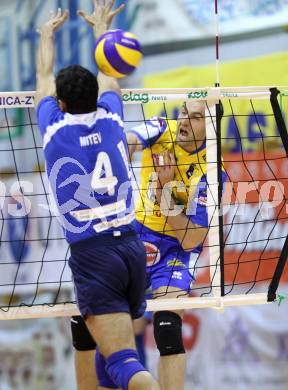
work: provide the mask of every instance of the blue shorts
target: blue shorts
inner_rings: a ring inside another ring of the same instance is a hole
[[[148,287],[150,284],[153,292],[160,287],[172,286],[180,289],[186,292],[190,292],[192,283],[195,279],[195,264],[199,256],[200,248],[195,249],[195,252],[187,252],[183,250],[179,242],[176,238],[156,232],[137,222],[135,226],[139,238],[143,243],[146,249],[147,263],[147,269]]]
[[[75,286],[77,303],[82,316],[89,315],[96,315],[120,312],[126,312],[131,314],[132,318],[137,318],[142,316],[146,308],[146,304],[144,296],[146,284],[146,256],[145,249],[141,241],[138,240],[135,233],[124,233],[120,236],[114,237],[115,236],[91,238],[71,245],[71,256],[69,260],[69,265],[71,269]]]

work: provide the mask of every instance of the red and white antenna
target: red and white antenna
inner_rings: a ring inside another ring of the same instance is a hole
[[[215,0],[215,10],[216,28],[216,79],[215,86],[218,87],[220,86],[220,71],[219,52],[219,23],[218,4],[218,0]]]

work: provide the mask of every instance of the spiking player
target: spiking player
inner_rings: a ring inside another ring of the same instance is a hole
[[[41,29],[39,53],[37,63],[37,88],[36,99],[38,124],[43,138],[43,145],[47,171],[54,196],[63,221],[63,225],[67,240],[71,245],[71,257],[69,261],[75,284],[79,309],[100,351],[97,355],[98,376],[100,385],[105,388],[110,377],[116,385],[124,389],[159,389],[158,384],[140,363],[135,348],[131,316],[135,318],[143,314],[144,308],[143,301],[146,257],[143,245],[136,237],[132,224],[134,216],[126,140],[123,130],[123,109],[119,86],[116,80],[99,73],[98,82],[94,75],[81,66],[71,66],[60,71],[56,78],[56,86],[53,73],[54,57],[54,33],[68,19],[68,10],[63,13],[59,10]],[[123,5],[112,12],[113,0],[106,4],[105,0],[94,0],[94,11],[91,16],[82,11],[78,12],[93,28],[96,39],[108,29],[114,16],[121,11]],[[98,91],[100,96],[97,103]]]
[[[147,249],[147,271],[149,276],[154,297],[170,298],[177,297],[189,292],[194,279],[193,270],[193,265],[202,249],[203,242],[208,232],[208,218],[206,208],[207,194],[206,171],[207,173],[206,160],[205,102],[187,102],[182,105],[177,121],[160,118],[148,121],[144,124],[133,129],[127,134],[130,155],[137,150],[143,150],[141,174],[141,193],[136,207],[137,229],[140,237]],[[184,389],[186,364],[186,359],[182,336],[182,311],[156,311],[153,321],[155,339],[160,355],[160,386],[166,390]]]

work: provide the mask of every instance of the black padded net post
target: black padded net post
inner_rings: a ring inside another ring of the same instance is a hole
[[[283,274],[285,266],[287,262],[288,252],[288,236],[287,234],[285,242],[278,261],[277,266],[268,290],[268,301],[270,302],[275,300],[277,296],[276,297],[276,292],[278,288],[280,280]],[[277,98],[280,92],[274,87],[271,91],[271,99],[270,99],[273,111],[279,132],[283,145],[285,151],[287,157],[288,155],[288,135],[286,126]]]

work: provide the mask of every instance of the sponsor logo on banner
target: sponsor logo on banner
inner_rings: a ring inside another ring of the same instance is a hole
[[[134,93],[130,91],[129,93],[126,93],[122,95],[122,98],[124,102],[134,102],[148,103],[149,101],[149,95],[146,93]]]
[[[158,102],[167,101],[168,99],[167,95],[151,95],[147,93],[134,93],[131,91],[122,95],[122,98],[124,102],[133,102],[148,103],[151,101],[156,101],[154,102],[160,101]]]
[[[239,96],[239,94],[234,92],[233,93],[231,92],[223,92],[225,93],[221,93],[222,97],[235,97],[235,98]]]
[[[160,252],[156,245],[153,244],[145,241],[143,241],[144,247],[145,245],[146,252],[147,266],[151,266],[157,264],[160,260]]]
[[[150,95],[151,101],[166,101],[168,100],[167,95]]]
[[[25,96],[1,96],[0,94],[0,106],[33,106],[34,104],[34,96],[29,95]]]
[[[187,97],[189,98],[187,99],[199,99],[203,98],[203,99],[207,98],[208,94],[208,92],[206,91],[198,91],[194,92],[189,92]]]

